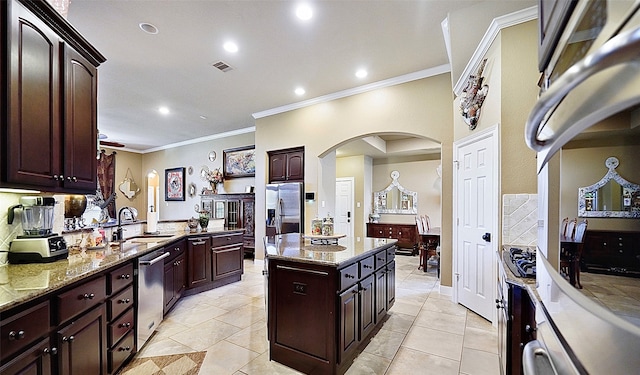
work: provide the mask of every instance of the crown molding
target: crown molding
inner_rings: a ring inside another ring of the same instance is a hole
[[[454,93],[457,97],[461,94],[468,77],[474,73],[480,65],[491,45],[502,29],[522,23],[530,21],[538,18],[538,6],[533,6],[528,8],[502,16],[494,18],[460,77],[454,87]]]
[[[174,148],[182,146],[194,144],[216,139],[224,138],[237,135],[248,133],[255,132],[255,126],[251,126],[253,127],[249,127],[231,131],[193,139],[181,142],[174,143],[166,145],[148,149],[141,151],[135,150],[131,150],[131,152],[135,152],[143,154]]]
[[[300,102],[274,108],[252,114],[254,119],[258,119],[306,107],[317,104],[355,95],[378,89],[421,79],[446,73],[451,71],[450,64],[446,64],[423,70],[384,80],[353,88],[318,97]]]

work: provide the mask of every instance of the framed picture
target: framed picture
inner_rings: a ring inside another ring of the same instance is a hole
[[[185,201],[185,167],[180,168],[166,169],[165,172],[165,201]]]
[[[255,176],[255,147],[253,144],[252,146],[248,146],[231,149],[223,150],[223,173],[225,178],[250,177]]]

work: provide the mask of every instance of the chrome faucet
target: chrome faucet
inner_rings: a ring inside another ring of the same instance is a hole
[[[113,240],[116,241],[121,241],[123,238],[123,230],[121,225],[122,219],[122,212],[126,210],[127,211],[133,216],[133,214],[129,206],[124,206],[119,210],[118,215],[117,227]]]

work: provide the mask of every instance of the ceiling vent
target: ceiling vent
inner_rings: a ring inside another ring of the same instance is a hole
[[[214,62],[213,66],[223,72],[227,72],[231,70],[233,70],[233,68],[226,63],[222,61],[219,61],[215,63]]]

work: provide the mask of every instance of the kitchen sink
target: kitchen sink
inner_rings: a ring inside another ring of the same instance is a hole
[[[129,244],[140,244],[159,243],[167,240],[175,236],[174,235],[164,234],[166,235],[158,234],[146,234],[142,235],[134,236],[119,242],[124,245]]]

